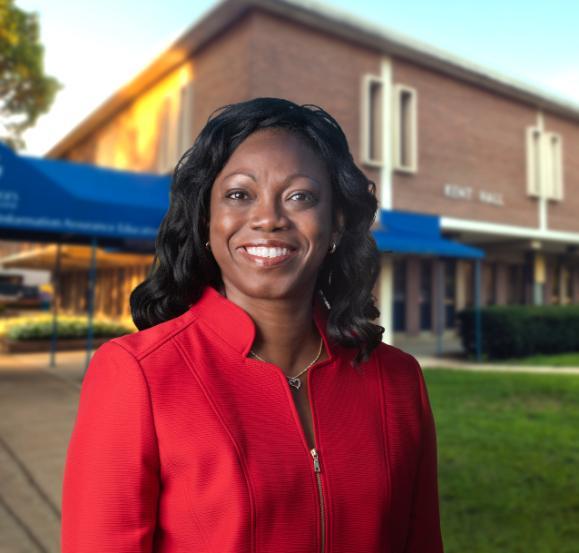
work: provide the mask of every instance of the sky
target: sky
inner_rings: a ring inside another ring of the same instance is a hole
[[[41,40],[45,48],[45,68],[47,73],[57,78],[63,86],[49,112],[38,120],[37,125],[25,133],[26,153],[41,156],[118,89],[133,77],[219,1],[215,0],[16,0],[16,5],[22,9],[39,13]],[[376,25],[447,52],[462,59],[537,88],[543,92],[579,106],[579,0],[488,0],[482,1],[456,0],[327,0],[319,4],[348,13],[371,24]]]

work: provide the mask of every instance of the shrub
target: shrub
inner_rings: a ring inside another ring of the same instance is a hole
[[[52,318],[46,317],[24,318],[19,318],[19,320],[11,321],[4,324],[4,332],[7,337],[12,340],[37,340],[50,339],[52,335]],[[88,322],[86,318],[69,316],[64,316],[58,319],[57,326],[57,334],[59,339],[83,338],[87,336],[88,330]],[[127,325],[114,321],[102,319],[95,319],[93,322],[93,334],[95,338],[108,337],[112,338],[133,332],[134,329]]]
[[[579,305],[570,306],[494,306],[481,308],[482,350],[488,359],[501,359],[527,356],[537,354],[546,354],[579,351]],[[463,348],[470,354],[475,354],[475,310],[470,308],[458,313],[459,327]]]

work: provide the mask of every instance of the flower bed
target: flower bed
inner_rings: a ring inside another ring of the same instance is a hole
[[[0,350],[6,353],[49,351],[51,346],[53,327],[53,323],[51,314],[32,317],[17,317],[0,321]],[[57,350],[68,350],[83,349],[87,346],[88,323],[87,318],[76,316],[64,315],[59,317],[57,325]],[[127,323],[106,319],[98,318],[93,320],[93,347],[97,347],[111,338],[134,332],[135,328]]]

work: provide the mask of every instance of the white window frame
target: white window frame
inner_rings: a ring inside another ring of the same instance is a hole
[[[192,135],[193,129],[193,119],[194,81],[192,80],[181,86],[179,93],[179,107],[178,128],[177,159],[179,159],[187,149],[191,147],[193,139]]]
[[[416,89],[402,84],[394,84],[392,98],[392,126],[393,134],[392,139],[393,155],[392,157],[394,170],[407,173],[416,173],[418,170],[418,143],[417,112],[418,94]],[[403,136],[401,116],[402,118],[402,99],[403,95],[409,95],[410,101],[408,115],[410,119],[408,123],[409,136],[406,137],[406,142],[407,154],[411,161],[405,163],[402,158],[401,151]]]
[[[542,166],[543,158],[541,154],[542,146],[542,132],[540,128],[534,126],[526,128],[526,150],[527,172],[527,195],[533,197],[541,197],[541,184],[543,172]]]
[[[547,152],[546,157],[546,170],[548,173],[546,180],[548,184],[548,191],[547,198],[558,201],[563,200],[563,174],[562,151],[562,135],[552,132],[545,132],[545,139]]]
[[[563,144],[562,136],[558,133],[542,131],[539,127],[533,126],[526,129],[527,188],[527,195],[532,197],[541,198],[557,201],[562,201],[564,197],[563,162],[562,148]]]
[[[158,132],[157,155],[157,171],[161,173],[169,172],[172,168],[172,146],[174,139],[172,129],[172,122],[173,102],[171,97],[167,95],[163,99],[160,105],[160,109],[158,117]]]
[[[370,74],[364,74],[362,81],[362,85],[361,96],[362,100],[361,121],[361,159],[363,164],[373,167],[382,167],[384,163],[384,150],[383,146],[385,137],[382,123],[383,119],[383,110],[386,108],[384,100],[385,88],[385,82],[381,77]],[[372,87],[376,85],[380,87],[380,116],[371,111],[371,99]],[[370,135],[372,129],[372,125],[376,125],[379,144],[375,145],[371,143],[372,138]],[[378,157],[372,155],[372,151],[378,152]]]

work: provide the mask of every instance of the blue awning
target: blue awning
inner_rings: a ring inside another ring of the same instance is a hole
[[[464,258],[484,258],[484,252],[477,248],[452,241],[441,236],[440,227],[440,218],[435,215],[423,214],[391,210],[381,210],[380,214],[379,227],[372,232],[378,248],[382,252],[411,253],[421,255],[431,255]]]
[[[57,160],[19,156],[0,143],[0,228],[27,235],[33,240],[41,240],[44,235],[51,238],[55,236],[120,239],[140,241],[150,241],[155,239],[159,225],[169,206],[170,177],[101,168],[86,164]]]

